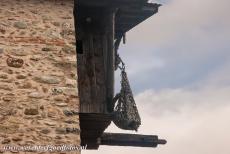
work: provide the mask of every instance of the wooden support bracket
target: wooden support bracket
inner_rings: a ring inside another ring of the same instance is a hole
[[[167,142],[167,141],[163,139],[159,139],[158,136],[154,135],[145,135],[133,134],[129,134],[111,133],[104,133],[99,140],[100,144],[101,145],[118,146],[126,146],[143,147],[156,147],[160,144],[166,144]]]

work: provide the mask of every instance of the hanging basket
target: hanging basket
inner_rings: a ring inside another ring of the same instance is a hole
[[[121,69],[121,89],[119,94],[118,95],[118,100],[114,108],[114,117],[113,121],[116,126],[122,129],[127,130],[133,130],[137,131],[139,127],[141,124],[141,119],[138,112],[136,105],[129,82],[127,77],[127,73],[125,71],[124,63],[122,63],[123,65],[122,67],[118,67]]]

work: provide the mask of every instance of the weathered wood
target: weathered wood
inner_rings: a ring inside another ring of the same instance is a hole
[[[108,107],[113,98],[114,78],[114,46],[113,42],[114,38],[114,20],[115,16],[113,11],[110,9],[100,9],[96,8],[91,10],[90,9],[91,13],[87,12],[86,16],[81,8],[77,16],[77,20],[81,20],[77,22],[77,38],[82,41],[83,45],[83,50],[82,54],[78,54],[77,58],[78,68],[78,80],[80,100],[80,113],[108,113]],[[109,22],[109,24],[106,23]]]
[[[83,43],[83,51],[79,53],[77,57],[78,69],[78,77],[80,101],[80,112],[87,113],[108,113],[113,111],[112,104],[112,100],[114,96],[114,77],[115,63],[114,40],[117,39],[126,32],[152,15],[157,12],[158,6],[159,5],[146,3],[146,0],[98,0],[95,4],[95,0],[75,0],[75,7],[77,7],[74,12],[76,17],[75,21],[76,27],[76,36],[78,41]],[[115,8],[119,6],[119,9]]]
[[[144,147],[156,147],[160,144],[166,144],[167,141],[166,140],[158,139],[158,136],[150,135],[146,135],[128,134],[110,133],[104,133],[99,140],[101,145],[118,146],[127,146]]]
[[[79,72],[78,76],[79,84],[79,90],[81,106],[80,112],[85,113],[105,113],[107,112],[106,97],[106,76],[105,72],[103,68],[106,67],[107,70],[107,65],[104,64],[103,45],[103,36],[91,35],[88,40],[84,40],[84,50],[83,54],[78,56],[78,68]],[[107,53],[109,51],[105,49],[104,49]]]
[[[147,0],[96,0],[98,1],[92,0],[82,0],[80,1],[79,1],[81,5],[95,6],[97,7],[106,6],[108,7],[112,5],[113,6],[120,7],[124,5],[130,5],[136,7],[138,7],[140,4],[141,3],[147,2]]]
[[[128,140],[121,136],[120,140],[112,134],[102,135],[104,131],[111,122],[112,118],[110,114],[113,110],[112,102],[114,95],[114,82],[115,60],[115,52],[114,41],[122,36],[128,31],[152,15],[157,12],[158,6],[152,4],[148,4],[146,0],[75,0],[74,10],[76,38],[79,46],[79,51],[77,55],[78,86],[80,102],[80,111],[81,143],[83,145],[87,145],[87,149],[98,149],[100,143],[104,145],[112,145],[135,146],[151,147],[164,142],[163,140],[158,140],[157,136],[145,136],[148,140],[144,142],[141,140],[141,136],[132,138],[135,140]],[[109,141],[111,136],[113,137],[112,142]],[[120,137],[117,133],[116,136]]]
[[[111,112],[113,111],[112,104],[113,104],[112,102],[114,95],[114,80],[115,62],[115,53],[114,44],[115,26],[115,9],[110,9],[108,12],[108,17],[107,21],[108,21],[106,29],[108,38],[108,51],[110,52],[107,52],[107,64],[106,81],[107,100],[108,106],[108,111]]]
[[[81,145],[83,146],[87,145],[87,149],[98,149],[99,145],[98,138],[101,137],[101,136],[106,128],[110,125],[112,117],[110,114],[106,114],[84,113],[80,113],[79,115],[80,119],[81,137]]]
[[[115,38],[118,38],[120,34],[126,33],[128,31],[142,22],[153,15],[154,14],[158,12],[158,8],[162,5],[157,4],[153,3],[155,4],[143,4],[142,6],[136,7],[128,6],[124,6],[120,8],[116,15],[115,26]]]

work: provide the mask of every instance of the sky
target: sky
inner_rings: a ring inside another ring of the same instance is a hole
[[[125,154],[130,153],[137,154],[141,153],[152,154],[230,154],[229,137],[230,139],[230,36],[230,0],[218,0],[152,0],[164,5],[160,7],[159,13],[150,18],[127,33],[127,43],[121,46],[119,52],[126,64],[128,74],[135,98],[142,120],[142,124],[138,132],[140,134],[156,135],[167,140],[168,144],[155,148],[112,147],[106,146],[101,146],[98,151],[83,151],[82,154]],[[113,124],[105,131],[112,132],[136,133],[135,132],[123,131],[117,128]],[[116,89],[119,90],[119,72],[116,73]]]

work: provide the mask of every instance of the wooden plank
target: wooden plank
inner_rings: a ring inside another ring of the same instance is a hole
[[[108,76],[109,69],[112,69],[113,60],[109,57],[113,55],[113,46],[112,41],[114,38],[114,30],[110,31],[109,27],[112,25],[108,25],[105,21],[110,20],[110,14],[105,13],[105,10],[101,10],[97,8],[91,10],[91,13],[84,14],[84,9],[80,8],[82,9],[78,9],[77,21],[77,32],[76,37],[83,42],[83,53],[77,55],[78,71],[79,94],[80,96],[80,113],[108,113],[107,107],[108,103],[107,102],[108,99],[107,94],[110,94],[111,98],[113,93],[112,88],[108,89],[107,83],[114,82],[112,75]],[[85,21],[84,17],[90,18],[89,22]],[[114,85],[109,84],[111,88]],[[109,72],[112,73],[113,69]]]
[[[89,6],[100,7],[115,7],[127,5],[136,6],[140,5],[140,4],[145,2],[148,0],[96,0],[98,1],[92,0],[78,0],[78,4],[81,5]]]
[[[105,35],[103,35],[103,59],[104,69],[103,67],[104,74],[107,74],[107,61],[108,59],[107,60],[108,56],[108,49],[107,51],[108,47],[108,43],[107,36]],[[104,106],[106,106],[106,111],[107,109],[107,101],[106,96],[107,94],[106,89],[106,85],[102,88],[105,88],[105,91],[102,91],[105,93],[103,93],[105,97],[105,99],[103,103]],[[106,81],[106,77],[105,75],[104,81]]]
[[[106,84],[107,88],[106,89],[107,95],[108,111],[111,112],[113,111],[112,106],[112,102],[114,95],[114,80],[115,62],[115,55],[114,44],[115,26],[115,10],[108,10],[107,23],[106,31],[107,35],[108,44],[107,59],[107,65]]]
[[[160,144],[166,144],[167,141],[166,140],[158,139],[158,136],[154,135],[148,135],[130,134],[112,133],[105,133],[101,136],[100,140],[100,144],[102,145],[117,146],[127,146],[144,147],[156,147]]]
[[[83,41],[84,43],[84,53],[78,55],[78,65],[79,73],[78,77],[79,85],[79,92],[80,96],[81,108],[80,112],[87,113],[106,113],[107,111],[106,98],[106,76],[105,72],[103,68],[107,68],[107,64],[104,63],[103,46],[103,36],[92,35],[87,37],[88,39]],[[108,52],[108,50],[105,51]]]

